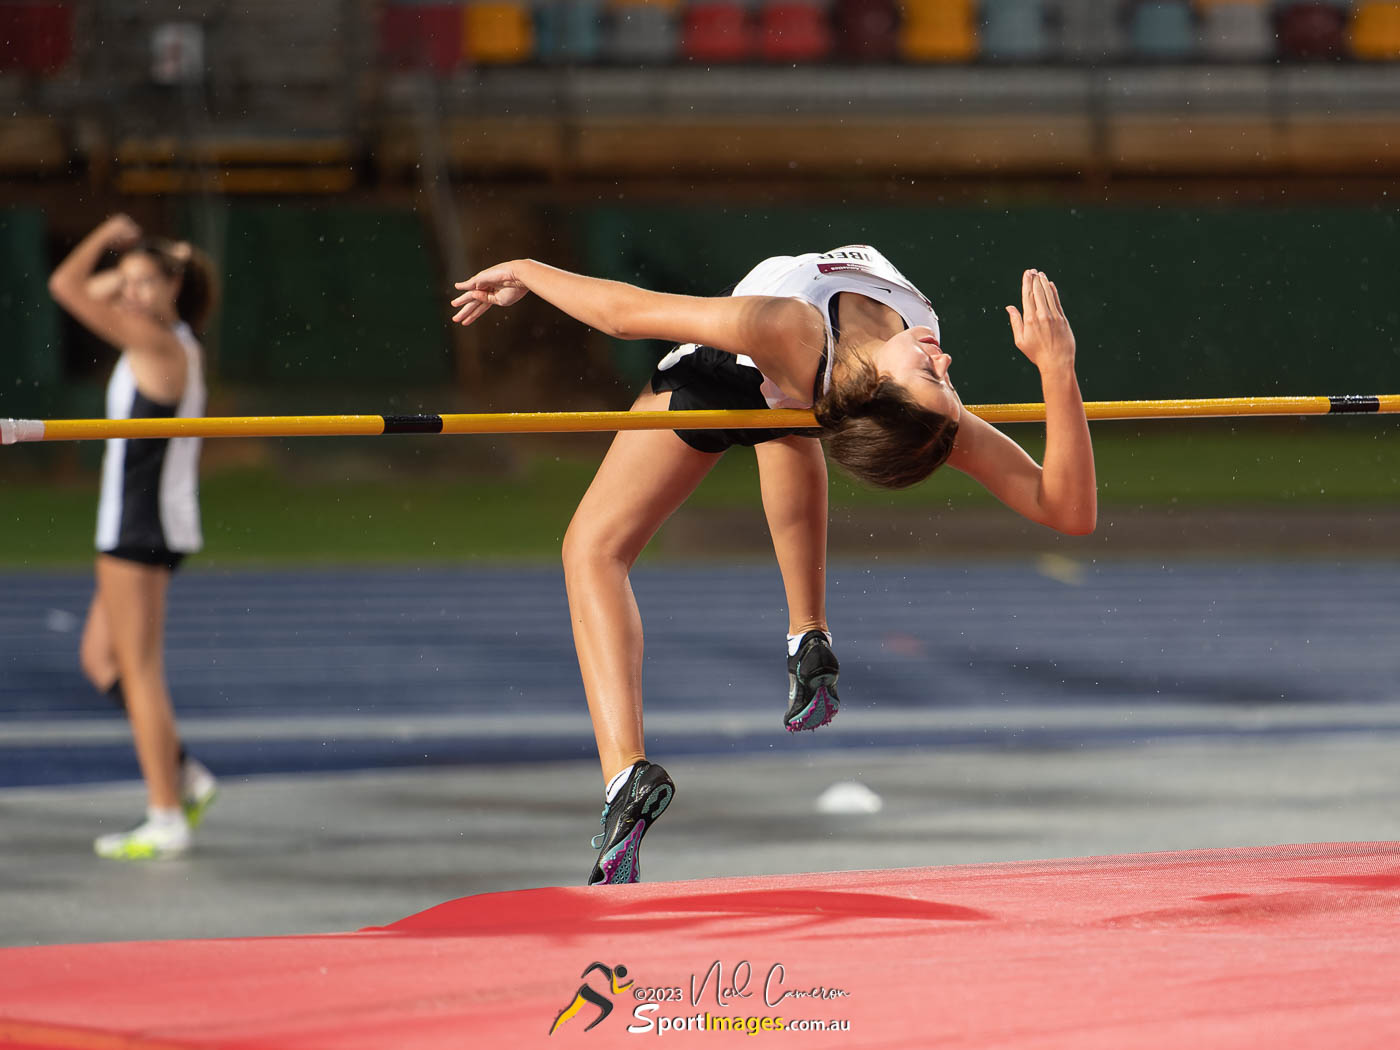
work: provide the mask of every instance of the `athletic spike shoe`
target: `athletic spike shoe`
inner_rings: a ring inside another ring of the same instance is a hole
[[[155,860],[178,856],[189,850],[191,838],[188,826],[183,821],[159,822],[149,819],[129,831],[101,835],[94,841],[94,851],[105,859],[126,860]]]
[[[652,824],[662,815],[674,797],[675,789],[673,781],[660,765],[642,761],[636,764],[627,780],[613,801],[604,805],[601,819],[602,833],[594,837],[592,845],[600,850],[597,860],[588,880],[588,885],[636,883],[640,880],[639,849],[643,837]]]
[[[190,756],[186,756],[181,764],[180,777],[181,805],[191,830],[198,827],[208,809],[218,796],[218,781],[202,762]]]
[[[839,676],[839,663],[825,634],[819,630],[805,632],[800,640],[796,653],[788,658],[789,687],[789,703],[784,722],[787,731],[794,732],[817,729],[833,720],[839,710],[840,700],[835,687]]]

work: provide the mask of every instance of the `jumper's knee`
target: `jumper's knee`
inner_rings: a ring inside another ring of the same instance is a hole
[[[561,550],[562,560],[566,578],[601,570],[619,568],[625,573],[630,568],[636,557],[614,532],[588,522],[575,519],[566,531]]]

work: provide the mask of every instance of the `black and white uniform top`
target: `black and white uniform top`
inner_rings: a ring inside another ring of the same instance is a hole
[[[180,437],[156,439],[107,439],[104,456],[95,545],[99,552],[129,549],[191,553],[200,550],[203,544],[198,499],[198,466],[201,438]],[[187,358],[186,386],[177,404],[161,404],[139,393],[126,351],[122,354],[109,381],[106,394],[106,415],[111,419],[203,416],[206,398],[201,346],[189,326],[179,321],[173,330]]]
[[[679,345],[660,361],[652,383],[654,391],[674,390],[670,408],[809,408],[829,387],[839,333],[836,297],[843,292],[853,292],[888,306],[900,316],[906,327],[927,326],[939,337],[939,321],[930,301],[875,248],[865,245],[849,245],[822,253],[771,257],[759,263],[733,288],[732,296],[758,295],[795,298],[813,304],[820,312],[826,328],[826,347],[811,399],[792,397],[765,375],[748,355],[730,355],[693,343]],[[702,451],[720,451],[732,444],[752,444],[794,432],[775,430],[742,431],[678,431],[683,440]]]

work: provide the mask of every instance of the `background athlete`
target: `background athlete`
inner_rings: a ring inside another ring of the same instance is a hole
[[[101,835],[94,843],[97,854],[114,859],[147,859],[178,855],[190,846],[190,833],[216,794],[216,781],[204,765],[184,753],[179,741],[164,671],[164,631],[168,582],[185,555],[202,548],[198,493],[199,438],[108,440],[104,456],[96,539],[96,588],[83,632],[80,654],[83,671],[93,685],[126,708],[147,793],[147,819],[129,831]],[[130,218],[116,214],[91,232],[53,272],[48,285],[55,300],[95,335],[121,352],[106,391],[108,418],[202,416],[206,400],[202,349],[196,336],[213,306],[213,276],[205,258],[187,243],[147,238]],[[109,250],[119,255],[117,265],[97,271]]]
[[[1046,451],[1041,465],[996,428],[965,411],[948,375],[952,358],[942,350],[938,322],[929,300],[874,248],[856,244],[825,253],[769,258],[754,268],[727,298],[678,296],[570,273],[529,259],[499,264],[457,284],[454,321],[470,325],[493,306],[511,306],[532,291],[571,316],[612,337],[677,343],[632,409],[813,407],[831,456],[861,480],[893,489],[919,482],[945,462],[975,478],[1008,506],[1029,519],[1070,534],[1090,533],[1096,522],[1096,488],[1092,447],[1075,372],[1075,342],[1055,285],[1036,269],[1022,273],[1022,307],[1006,306],[1015,344],[1040,371],[1046,411]],[[836,665],[823,612],[827,477],[819,445],[807,438],[775,431],[725,432],[711,446],[700,432],[636,431],[618,434],[568,528],[563,556],[574,637],[606,786],[599,852],[589,883],[637,881],[641,839],[674,797],[674,784],[663,768],[645,760],[641,697],[642,624],[627,574],[646,543],[707,474],[730,443],[758,444],[763,498],[797,636],[789,639],[789,670],[799,695],[809,690],[816,699],[808,713],[788,707],[787,728],[814,728],[834,715]]]

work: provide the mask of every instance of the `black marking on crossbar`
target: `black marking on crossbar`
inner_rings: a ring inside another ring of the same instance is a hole
[[[1329,413],[1355,413],[1378,412],[1380,408],[1379,396],[1355,395],[1329,396]]]
[[[443,429],[443,421],[441,416],[436,414],[418,414],[416,415],[384,415],[384,434],[404,434],[408,433],[435,434],[441,433]]]

